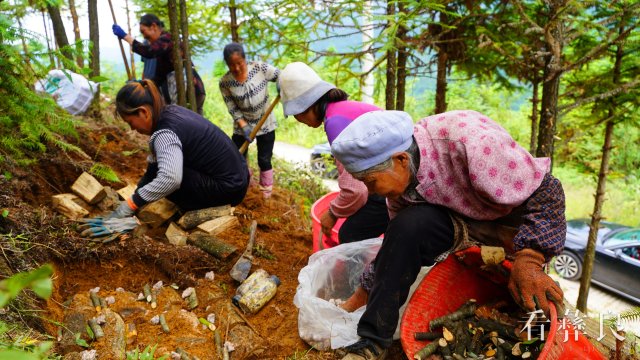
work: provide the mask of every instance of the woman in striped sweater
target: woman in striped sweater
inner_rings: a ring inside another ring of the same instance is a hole
[[[232,139],[239,149],[247,141],[251,141],[249,135],[266,111],[269,105],[268,82],[275,82],[281,72],[276,68],[266,63],[254,61],[246,62],[244,48],[239,43],[230,43],[223,49],[223,56],[229,70],[220,80],[219,87],[226,105],[232,117],[234,124]],[[258,156],[258,165],[260,169],[260,189],[264,198],[269,198],[272,192],[273,178],[273,170],[271,162],[275,140],[275,131],[277,124],[274,115],[270,114],[260,130],[256,133]],[[246,150],[243,156],[247,156]]]
[[[137,209],[146,204],[165,197],[179,206],[181,210],[186,211],[228,204],[236,205],[244,199],[249,183],[249,176],[246,163],[229,137],[219,128],[197,113],[176,105],[165,105],[163,98],[154,83],[150,80],[128,82],[118,93],[116,99],[116,113],[135,130],[142,134],[150,135],[149,146],[151,153],[148,159],[147,169],[132,197],[123,202],[110,217],[121,218],[133,215]]]

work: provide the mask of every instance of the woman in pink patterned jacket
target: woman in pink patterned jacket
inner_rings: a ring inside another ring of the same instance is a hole
[[[544,272],[544,264],[563,250],[566,233],[565,200],[561,183],[550,174],[550,158],[535,158],[516,143],[504,128],[484,115],[474,111],[464,110],[430,116],[414,124],[409,115],[399,111],[379,111],[367,113],[357,118],[337,136],[332,145],[332,153],[356,179],[363,181],[369,191],[386,197],[391,219],[381,248],[374,262],[363,275],[361,285],[354,296],[362,304],[366,303],[367,307],[358,325],[359,342],[347,347],[349,353],[344,359],[383,359],[397,325],[400,307],[406,300],[411,286],[422,266],[428,266],[445,259],[450,252],[478,243],[504,247],[513,261],[508,287],[515,300],[526,311],[533,311],[538,307],[548,314],[549,302],[554,302],[561,309],[563,297],[562,289]]]

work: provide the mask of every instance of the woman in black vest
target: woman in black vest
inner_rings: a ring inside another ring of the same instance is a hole
[[[215,125],[197,113],[176,105],[166,105],[157,88],[151,80],[128,82],[118,93],[116,99],[116,113],[135,130],[142,134],[150,135],[149,146],[151,152],[146,172],[138,184],[133,196],[125,201],[109,216],[113,218],[121,218],[133,215],[138,208],[150,202],[166,197],[185,211],[228,204],[236,205],[244,199],[249,183],[249,174],[245,160],[229,137]]]

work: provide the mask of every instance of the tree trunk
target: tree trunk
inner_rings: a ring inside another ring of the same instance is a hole
[[[94,77],[100,75],[100,62],[99,39],[99,28],[97,6],[97,0],[88,0],[88,15],[89,25],[90,50],[91,48],[90,55],[90,68],[92,69],[91,76]]]
[[[547,79],[543,84],[542,90],[541,113],[539,126],[538,145],[536,152],[536,157],[550,157],[553,166],[554,138],[556,131],[558,95],[561,73],[558,71],[550,68],[554,66],[549,59],[546,67],[545,65],[544,78]]]
[[[232,41],[238,43],[240,42],[240,40],[238,32],[239,25],[237,22],[237,9],[236,5],[235,0],[230,0],[229,4],[230,18],[230,28]]]
[[[83,51],[82,41],[79,26],[78,16],[75,4],[75,0],[69,0],[69,9],[71,14],[73,26],[75,44],[76,52],[76,61],[77,65],[81,68],[84,66]]]
[[[576,307],[581,311],[586,314],[587,308],[587,301],[595,256],[595,252],[598,229],[602,218],[601,212],[605,199],[607,177],[609,169],[609,159],[612,148],[612,141],[615,122],[614,121],[616,105],[615,100],[611,100],[611,106],[609,107],[608,118],[606,125],[604,144],[602,150],[602,157],[595,198],[594,209],[592,216],[585,257],[583,261],[583,270]],[[613,85],[619,84],[621,75],[622,61],[624,54],[624,43],[620,43],[617,47],[613,72]],[[620,34],[624,31],[624,28],[622,25],[619,29]]]
[[[532,82],[532,87],[533,87],[531,103],[532,103],[531,124],[530,150],[531,155],[535,153],[537,140],[538,117],[539,115],[538,111],[539,97],[539,85],[540,79],[536,75]]]
[[[133,79],[137,79],[135,67],[135,58],[132,46],[129,47],[130,63],[131,75]],[[127,15],[127,19],[128,33],[132,34],[129,6],[129,1],[125,0],[125,10]]]
[[[29,65],[30,67],[30,55],[27,44],[26,45],[26,40],[24,36],[20,37],[24,55],[24,60],[28,67]],[[18,17],[17,19],[18,25],[21,30],[23,30],[23,25],[22,27],[21,19]],[[0,36],[0,44],[1,42],[2,36],[1,38]]]
[[[52,68],[56,68],[55,61],[51,47],[50,36],[49,37],[48,27],[44,11],[40,13],[42,14],[43,24],[45,32],[45,36],[47,44],[47,46],[50,62],[50,67]]]
[[[73,60],[73,56],[68,47],[69,43],[66,34],[63,22],[61,16],[59,8],[56,6],[51,5],[47,5],[47,9],[52,22],[54,36],[58,47],[63,55],[70,60]]]
[[[444,50],[440,49],[437,55],[437,70],[436,93],[435,106],[434,113],[436,114],[445,112],[447,108],[446,98],[447,86],[447,63],[448,55]]]
[[[387,64],[386,75],[385,98],[385,106],[386,110],[395,110],[396,86],[396,53],[395,48],[391,50],[387,51]]]
[[[170,24],[171,35],[173,42],[173,47],[172,52],[177,94],[177,104],[186,108],[185,90],[183,66],[180,48],[180,36],[177,5],[175,0],[168,0],[168,9]]]
[[[601,211],[605,198],[606,184],[606,180],[609,169],[609,158],[612,146],[611,145],[613,134],[614,122],[610,120],[606,122],[605,136],[602,157],[595,198],[594,211],[592,215],[589,232],[587,246],[583,263],[583,270],[580,282],[579,291],[576,308],[586,314],[587,312],[587,300],[590,284],[592,274],[593,264],[595,257],[595,252],[597,235],[600,223],[602,219]]]
[[[406,80],[407,75],[406,66],[408,57],[408,53],[405,46],[398,49],[397,68],[396,98],[396,102],[395,109],[398,110],[403,111],[405,106]]]
[[[99,24],[97,6],[97,0],[88,0],[88,10],[90,49],[90,61],[91,75],[92,77],[99,76],[101,72],[100,69],[100,60],[99,37]],[[87,113],[96,118],[101,118],[100,105],[100,86],[98,83],[96,93],[90,106],[90,108]]]
[[[395,110],[395,101],[396,93],[395,89],[396,83],[396,51],[395,47],[387,51],[386,85],[385,90],[385,106],[386,110]],[[395,3],[391,0],[387,0],[387,15],[389,19],[391,19],[394,14],[395,16]],[[393,25],[393,21],[389,20],[387,26],[388,28]]]
[[[54,55],[55,63],[56,63],[55,68],[60,69],[62,68],[61,62],[60,57],[61,59],[61,56],[57,56],[55,52],[59,52],[59,48],[54,36],[54,32],[52,22],[49,17],[48,25],[49,27],[48,31],[51,36],[51,42],[54,52],[53,57]]]
[[[398,48],[397,63],[396,97],[395,110],[404,110],[405,102],[406,81],[407,73],[406,67],[408,55],[406,44],[406,39],[407,29],[405,25],[400,25],[398,30],[396,42],[399,42]],[[399,13],[406,13],[406,9],[403,2],[399,2],[398,7]]]
[[[191,109],[195,112],[197,111],[197,104],[193,79],[193,71],[191,57],[189,39],[188,18],[186,6],[186,0],[180,0],[181,24],[183,40],[182,43],[184,51],[184,63],[186,68],[187,90],[188,100]]]
[[[548,2],[549,11],[547,15],[551,22],[545,29],[545,45],[550,53],[545,59],[545,65],[543,73],[543,80],[541,110],[538,137],[538,146],[536,152],[536,157],[549,157],[551,160],[551,169],[553,166],[554,142],[558,118],[558,96],[561,76],[562,72],[563,34],[561,28],[564,16],[561,12],[564,5],[565,0],[552,0]]]

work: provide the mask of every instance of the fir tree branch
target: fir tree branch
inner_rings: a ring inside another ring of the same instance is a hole
[[[616,95],[629,90],[633,88],[640,83],[640,77],[637,78],[614,89],[586,98],[580,99],[571,104],[564,105],[558,107],[559,116],[563,116],[572,110],[585,104],[605,99],[610,98]]]

